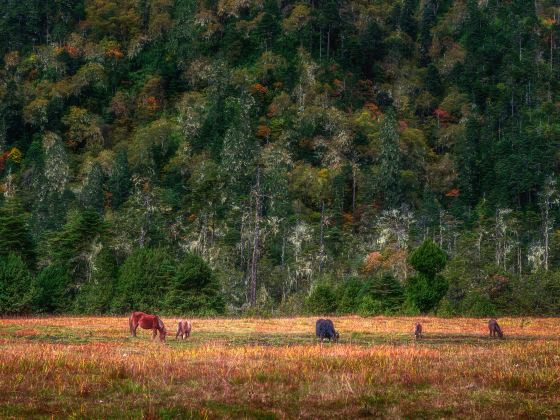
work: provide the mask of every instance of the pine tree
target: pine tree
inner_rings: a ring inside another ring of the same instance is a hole
[[[56,264],[46,267],[38,273],[33,282],[35,292],[33,300],[33,309],[38,312],[44,312],[48,313],[63,312],[69,310],[69,297],[66,292],[70,282],[70,277],[65,269],[61,266]]]
[[[400,309],[404,301],[404,292],[403,287],[399,281],[392,275],[388,273],[383,274],[368,280],[363,286],[359,293],[360,305],[359,311],[364,313],[377,311],[379,313],[393,312]]]
[[[436,14],[437,6],[433,0],[427,0],[424,4],[420,26],[419,42],[420,44],[420,64],[423,66],[427,66],[430,60],[429,55],[429,51],[431,46],[432,40],[431,30],[436,22]]]
[[[18,198],[11,197],[6,200],[4,204],[0,209],[0,256],[7,256],[10,252],[19,255],[29,264],[33,266],[34,258],[34,245],[30,233],[28,223],[28,219],[24,211]]]
[[[416,39],[417,29],[417,23],[414,15],[416,11],[417,5],[417,0],[403,0],[399,18],[399,26],[401,30],[407,34],[414,40]]]
[[[152,311],[162,308],[164,297],[174,273],[174,266],[173,261],[167,252],[162,249],[138,248],[129,256],[120,268],[116,284],[112,306],[114,310],[119,311],[137,310],[146,311]],[[151,293],[146,293],[147,289]]]
[[[34,291],[32,287],[32,278],[28,267],[20,256],[11,252],[6,256],[0,256],[0,314],[19,314],[24,313],[30,310]]]
[[[372,80],[378,80],[382,75],[382,71],[378,63],[386,54],[387,48],[384,42],[386,35],[381,26],[374,20],[368,21],[368,23],[355,48],[352,52],[353,58],[360,66],[365,77]]]
[[[173,311],[181,311],[190,313],[207,314],[222,314],[225,308],[224,302],[219,289],[219,284],[214,274],[206,262],[199,256],[192,254],[187,254],[176,267],[175,272],[170,282],[170,287],[165,299],[167,308]]]
[[[447,262],[447,256],[440,247],[430,240],[427,240],[411,254],[409,258],[409,262],[418,273],[407,280],[406,291],[407,297],[411,305],[423,313],[426,313],[436,307],[449,288],[447,280],[438,274],[444,269]]]
[[[262,17],[257,26],[257,35],[260,42],[264,42],[264,49],[267,50],[271,48],[274,41],[281,30],[279,22],[281,18],[280,11],[278,7],[278,2],[275,0],[266,0],[264,4]]]
[[[430,94],[437,98],[443,94],[444,87],[442,82],[438,68],[432,63],[430,63],[427,68],[425,80],[425,84],[426,88]]]
[[[83,283],[89,281],[91,277],[93,269],[92,264],[93,257],[99,250],[99,246],[100,238],[104,230],[104,226],[102,218],[97,211],[87,210],[82,212],[76,212],[70,213],[68,222],[63,226],[61,230],[53,234],[49,239],[47,245],[47,255],[51,262],[66,269],[66,272],[73,278],[72,287],[77,288]]]

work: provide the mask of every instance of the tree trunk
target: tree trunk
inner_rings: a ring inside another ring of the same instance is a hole
[[[257,168],[257,177],[254,191],[255,199],[255,225],[254,230],[253,251],[251,265],[251,270],[249,288],[249,300],[251,305],[256,305],[257,277],[257,268],[259,255],[260,237],[261,200],[260,193],[260,168]]]
[[[320,234],[320,251],[319,268],[319,272],[322,273],[324,256],[324,204],[324,200],[322,203],[321,213]]]
[[[352,214],[353,220],[355,223],[355,211],[356,191],[356,166],[357,165],[353,164],[352,171]]]

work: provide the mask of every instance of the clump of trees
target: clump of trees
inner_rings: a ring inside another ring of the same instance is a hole
[[[226,309],[232,313],[399,313],[428,312],[477,315],[526,313],[557,314],[560,264],[560,203],[558,166],[560,70],[558,7],[554,2],[401,1],[380,0],[373,6],[354,0],[309,2],[297,0],[281,7],[276,0],[252,1],[84,0],[73,2],[14,1],[0,17],[0,257],[4,271],[1,313],[58,312],[106,313],[137,308],[217,313]]]

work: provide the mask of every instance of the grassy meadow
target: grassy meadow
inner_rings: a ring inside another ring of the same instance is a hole
[[[144,418],[151,419],[184,418],[350,418],[370,417],[399,418],[537,418],[560,416],[560,319],[545,318],[499,319],[506,337],[502,340],[487,338],[486,320],[422,318],[425,337],[417,343],[412,337],[413,318],[397,317],[346,317],[332,318],[341,334],[340,343],[318,344],[314,338],[314,318],[246,319],[194,319],[192,335],[187,341],[174,340],[176,318],[163,317],[169,333],[166,345],[150,339],[151,331],[139,330],[138,338],[129,337],[127,318],[103,317],[8,318],[0,321],[0,418]]]

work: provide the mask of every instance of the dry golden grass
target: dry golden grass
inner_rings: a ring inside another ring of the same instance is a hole
[[[250,319],[194,319],[192,337],[185,341],[176,341],[171,333],[166,344],[150,341],[150,331],[141,331],[137,338],[129,338],[127,318],[92,318],[55,317],[0,320],[0,418],[284,418],[365,417],[406,418],[529,418],[560,417],[560,319],[531,318],[499,320],[507,339],[493,340],[487,337],[486,320],[422,318],[426,338],[418,342],[413,341],[412,330],[415,318],[376,318],[342,317],[333,319],[341,335],[340,343],[319,345],[314,338],[314,318]],[[176,328],[175,318],[163,318],[170,333]]]

